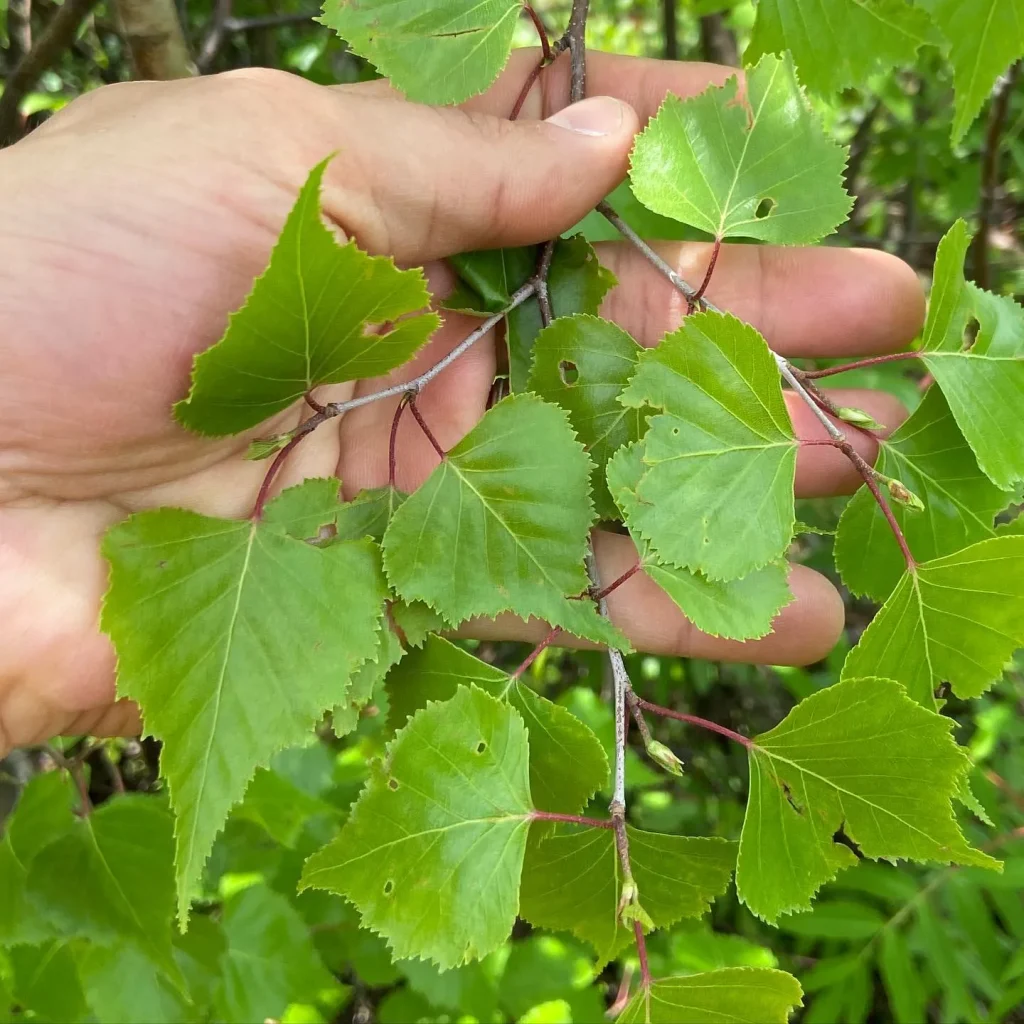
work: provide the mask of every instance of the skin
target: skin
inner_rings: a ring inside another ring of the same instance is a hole
[[[587,99],[567,113],[577,130],[549,120],[566,94],[568,67],[563,58],[544,73],[516,123],[505,120],[536,53],[520,50],[494,88],[455,111],[408,104],[381,83],[327,89],[277,71],[255,70],[176,82],[115,85],[87,94],[0,157],[0,193],[19,197],[0,226],[0,751],[65,733],[134,734],[142,728],[136,707],[115,699],[113,651],[96,624],[107,573],[98,546],[105,528],[135,510],[170,504],[224,517],[248,514],[266,467],[240,459],[251,437],[291,428],[303,413],[297,407],[246,436],[212,441],[189,435],[174,423],[169,408],[187,392],[192,357],[220,339],[228,313],[243,303],[310,168],[334,150],[322,197],[326,216],[371,253],[390,253],[402,265],[425,265],[435,294],[452,286],[443,258],[465,250],[541,242],[572,225],[625,176],[631,139],[669,91],[687,97],[728,76],[728,69],[591,54]],[[788,356],[864,356],[902,349],[921,327],[925,303],[914,272],[894,258],[874,251],[725,246],[708,293],[710,300],[758,326],[775,349]],[[653,584],[639,573],[611,596],[611,614],[640,650],[752,662],[802,664],[818,660],[834,645],[843,625],[843,604],[828,580],[800,565],[790,573],[794,600],[781,612],[770,637],[743,645],[699,634]],[[396,403],[382,400],[329,423],[297,450],[277,486],[337,471],[348,494],[387,482],[387,439]],[[647,346],[678,325],[684,310],[680,296],[628,246],[606,245],[599,255],[620,279],[601,310]],[[433,381],[418,402],[443,447],[453,446],[482,416],[495,367],[495,346],[485,340]],[[801,450],[795,486],[800,496],[850,493],[860,481],[841,454],[824,446]],[[387,379],[320,389],[320,400],[337,400],[415,376],[459,342],[475,322],[451,314],[423,352]],[[411,490],[427,477],[438,458],[408,415],[399,430],[398,485]],[[610,581],[635,561],[629,539],[601,534],[594,539],[602,578]],[[859,406],[892,429],[905,414],[890,396],[838,390],[838,404]],[[536,639],[547,633],[545,624],[503,618],[464,626],[466,635]],[[668,243],[660,252],[690,280],[702,278],[709,246]],[[798,437],[821,438],[825,432],[798,401],[789,404]],[[874,442],[855,433],[860,453],[873,460]]]

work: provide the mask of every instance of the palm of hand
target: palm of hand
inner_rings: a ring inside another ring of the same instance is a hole
[[[221,337],[228,312],[242,304],[310,167],[327,155],[315,108],[336,105],[338,96],[283,75],[116,87],[86,97],[4,157],[14,193],[29,196],[0,238],[0,250],[14,250],[0,306],[0,354],[5,370],[0,386],[0,617],[18,642],[0,651],[0,748],[44,740],[57,732],[135,732],[139,726],[133,705],[113,703],[113,654],[96,627],[96,612],[107,578],[97,545],[107,526],[137,509],[171,504],[218,516],[243,516],[251,507],[267,466],[240,459],[250,437],[291,428],[304,413],[294,408],[248,436],[213,441],[190,436],[173,421],[170,407],[186,393],[193,356]],[[792,578],[798,601],[774,637],[760,645],[707,644],[640,578],[624,615],[640,646],[720,656],[800,661],[819,654],[835,633],[836,599],[825,581],[806,570]],[[392,251],[403,264],[426,263],[432,290],[444,292],[448,272],[435,258],[468,246],[447,247],[430,229],[437,195],[398,215],[356,157],[325,188],[325,208],[370,251]],[[388,480],[388,438],[397,399],[367,405],[316,432],[286,465],[279,487],[309,476],[339,474],[348,494]],[[496,367],[493,345],[479,344],[430,384],[418,404],[444,448],[455,444],[483,414]],[[601,254],[623,281],[602,311],[651,345],[680,315],[679,299],[630,254],[611,249]],[[428,475],[438,458],[410,416],[399,427],[397,484],[410,491]],[[412,379],[468,334],[474,321],[451,314],[425,349],[387,382]],[[843,463],[818,448],[802,467],[805,493],[835,492],[852,484]],[[750,280],[765,270],[759,257],[736,253],[731,262],[739,315],[769,315],[764,303],[750,310]],[[424,117],[373,88],[348,94],[360,116]],[[867,350],[891,348],[904,340],[919,310],[904,284],[904,323],[868,330]],[[597,547],[612,574],[628,567],[635,555],[622,538],[607,538]],[[321,389],[321,401],[380,389],[379,380]],[[512,103],[501,84],[476,106],[502,114]],[[860,397],[858,403],[893,425],[892,403]],[[502,622],[489,628],[524,637],[545,629]],[[703,254],[675,247],[673,259],[696,264]],[[799,436],[813,436],[814,425],[796,417]],[[297,101],[311,116],[300,121],[289,115]],[[793,649],[794,630],[812,638]],[[515,244],[499,233],[490,244]]]

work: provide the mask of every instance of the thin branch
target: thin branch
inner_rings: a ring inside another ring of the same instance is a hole
[[[439,457],[443,461],[446,457],[446,453],[437,440],[421,413],[415,401],[414,393],[409,393],[409,397],[407,403],[411,413]]]
[[[589,0],[574,0],[566,33],[561,41],[562,46],[569,49],[571,62],[569,104],[576,103],[586,96],[586,71],[585,38],[586,27],[589,10]]]
[[[649,727],[643,715],[640,705],[640,698],[638,697],[630,684],[626,691],[626,699],[633,720],[637,727],[646,748],[650,748],[653,741],[653,737]]]
[[[96,753],[98,758],[103,765],[107,773],[114,791],[119,794],[124,794],[126,789],[123,777],[119,767],[111,757],[105,746],[102,745],[97,748]]]
[[[66,0],[49,22],[30,51],[22,58],[7,77],[0,100],[0,147],[13,143],[21,136],[20,105],[24,98],[34,89],[43,73],[48,70],[73,43],[82,25],[99,0]]]
[[[224,21],[223,29],[226,34],[233,34],[309,23],[313,23],[315,18],[319,16],[319,11],[301,11],[241,18],[229,17]]]
[[[642,926],[639,921],[633,921],[634,934],[641,970],[641,979],[643,988],[649,989],[652,983],[652,978],[649,966],[646,945],[646,941]]]
[[[189,54],[174,0],[113,0],[120,31],[130,52],[135,79],[148,80],[170,80],[190,77],[196,74],[196,68]]]
[[[535,9],[530,3],[525,3],[524,8],[525,12],[534,25],[541,45],[543,61],[545,63],[549,62],[552,58],[552,54],[550,42],[546,27]]]
[[[688,312],[693,312],[696,307],[700,304],[710,283],[713,274],[721,251],[721,240],[716,237],[712,252],[705,275],[701,283],[692,299],[688,301]]]
[[[736,742],[749,749],[754,746],[753,741],[739,733],[719,724],[706,719],[657,705],[638,697],[637,702],[640,708],[653,714],[678,720],[716,733]]]
[[[542,326],[547,327],[554,318],[551,305],[548,284],[548,279],[556,243],[556,239],[550,239],[542,248],[534,278],[536,289],[536,296],[540,313]]]
[[[923,353],[918,351],[909,351],[889,354],[866,358],[835,366],[814,370],[800,370],[799,375],[803,381],[820,379],[849,371],[894,361],[922,358]]]
[[[664,46],[663,55],[664,59],[674,61],[679,59],[679,55],[677,23],[677,0],[662,0]]]
[[[614,822],[608,819],[598,819],[567,814],[555,813],[535,810],[528,816],[533,820],[559,822],[574,824],[595,828],[610,829],[614,828]]]
[[[601,601],[617,589],[639,571],[642,569],[642,563],[638,561],[623,573],[611,583],[600,591],[595,596],[595,600]]]
[[[211,68],[227,36],[227,23],[231,17],[232,9],[232,0],[215,0],[214,9],[210,27],[202,44],[196,63],[200,72],[204,74]]]
[[[543,57],[534,67],[527,77],[522,87],[509,116],[509,120],[515,121],[519,116],[531,90],[538,79],[543,69],[548,65]]]
[[[536,659],[546,648],[552,644],[561,632],[561,627],[553,627],[545,637],[539,642],[510,676],[511,681],[517,680],[526,672]]]
[[[614,781],[611,808],[621,807],[623,815],[625,810],[625,754],[628,725],[627,703],[626,694],[630,684],[621,652],[614,648],[609,648],[607,653],[613,673],[614,689],[615,742]]]
[[[1019,60],[1004,75],[993,96],[982,159],[981,185],[978,220],[978,229],[973,242],[973,281],[982,289],[989,289],[991,281],[989,258],[990,233],[998,186],[1002,137],[1010,102],[1021,65]]]
[[[262,517],[264,507],[269,497],[272,484],[292,451],[314,430],[324,421],[323,414],[317,414],[303,422],[286,445],[278,452],[268,469],[257,495],[250,517],[254,522],[258,522]]]

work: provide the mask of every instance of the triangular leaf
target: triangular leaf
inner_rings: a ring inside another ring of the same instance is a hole
[[[765,56],[746,75],[746,95],[741,98],[737,77],[685,101],[671,94],[634,144],[629,178],[637,198],[654,212],[697,227],[717,238],[747,237],[780,244],[812,243],[832,232],[848,215],[853,202],[842,186],[846,151],[828,139],[806,103],[790,59]]]
[[[460,685],[475,685],[510,704],[521,714],[528,733],[530,752],[530,786],[536,808],[551,812],[575,814],[580,812],[592,796],[607,783],[609,771],[607,759],[600,743],[592,731],[569,711],[537,694],[526,684],[489,665],[445,640],[435,636],[427,639],[421,651],[411,652],[401,664],[389,674],[387,681],[390,711],[389,721],[393,728],[400,728],[420,709],[432,701],[445,701],[453,697]]]
[[[532,806],[528,773],[529,750],[525,726],[518,712],[479,689],[462,687],[450,701],[430,704],[397,733],[336,840],[307,861],[301,887],[325,888],[348,897],[359,908],[364,926],[386,937],[395,958],[422,957],[446,969],[486,955],[507,939],[516,916],[522,865]]]
[[[962,436],[939,388],[932,387],[912,416],[889,437],[881,441],[875,467],[882,474],[897,479],[924,502],[923,512],[910,511],[894,501],[891,508],[916,559],[925,562],[995,535],[994,518],[1010,502],[1012,494],[995,486],[979,469],[974,454]],[[869,490],[863,486],[848,504],[841,517],[835,545],[835,560],[845,584],[855,593],[884,602],[906,570],[903,556],[885,517]]]
[[[738,579],[725,581],[710,579],[702,574],[674,566],[659,559],[648,543],[639,537],[637,544],[644,572],[668,594],[690,621],[707,634],[735,639],[749,639],[768,635],[776,614],[793,599],[787,581],[787,570],[783,562],[769,564]],[[642,459],[643,445],[634,444],[620,449],[608,464],[608,480],[622,509],[637,507],[636,486],[644,471]]]
[[[477,426],[446,457],[426,481],[396,512],[384,538],[385,567],[391,584],[403,599],[425,601],[454,625],[474,616],[494,616],[509,610],[525,618],[533,616],[598,642],[622,646],[626,643],[586,596],[589,584],[584,561],[593,514],[589,498],[590,461],[573,434],[563,411],[526,393],[506,398],[488,411]]]
[[[837,92],[847,86],[861,86],[874,71],[914,62],[918,47],[928,44],[941,45],[942,38],[927,15],[904,0],[760,0],[757,6],[757,17],[748,47],[744,54],[744,63],[749,64],[766,54],[790,51],[808,88],[822,94]]]
[[[578,314],[570,317],[560,317],[538,335],[533,352],[533,362],[528,385],[531,391],[566,410],[573,428],[586,447],[594,466],[592,487],[599,517],[603,519],[617,519],[617,509],[609,494],[605,480],[605,466],[612,454],[623,445],[638,440],[646,429],[646,416],[642,410],[623,407],[618,401],[619,395],[634,373],[641,348],[630,336],[615,324],[586,314]]]
[[[617,1019],[617,1024],[721,1024],[786,1024],[793,1009],[801,1005],[803,992],[796,978],[782,971],[762,968],[737,967],[658,981],[637,991]]]
[[[620,921],[619,910],[622,886],[621,870],[613,830],[559,825],[549,838],[538,832],[529,841],[523,876],[521,915],[536,927],[572,933],[595,948],[600,964],[615,958],[633,939],[633,929]],[[737,844],[716,838],[696,838],[653,833],[628,827],[631,869],[639,892],[640,903],[657,928],[666,928],[686,917],[700,918],[727,888],[735,862]]]
[[[974,451],[980,467],[999,488],[1009,489],[1024,477],[1024,419],[1018,412],[1024,405],[1024,310],[1011,299],[987,293],[964,281],[962,263],[971,239],[963,220],[957,221],[939,244],[927,320],[922,337],[923,359],[944,394],[963,435]],[[971,345],[964,332],[973,319],[979,325],[977,336]]]
[[[456,104],[489,87],[507,62],[517,21],[523,6],[522,0],[448,0],[441,4],[422,0],[397,4],[388,0],[325,0],[322,23],[335,30],[356,54],[369,60],[397,88],[416,101],[434,104]]]
[[[950,46],[949,58],[953,66],[955,94],[955,115],[952,130],[952,142],[960,141],[990,95],[997,79],[1016,59],[1024,54],[1024,17],[1019,0],[973,0],[968,4],[955,0],[921,0]]]
[[[661,561],[702,572],[713,579],[735,579],[780,558],[792,539],[795,518],[793,489],[797,449],[774,358],[757,330],[726,314],[704,313],[690,316],[656,348],[643,353],[636,373],[620,400],[629,407],[652,405],[665,412],[650,419],[648,432],[641,444],[645,471],[623,509],[630,532],[647,540]],[[619,500],[623,493],[608,468],[612,494]]]
[[[807,908],[820,886],[857,860],[850,848],[833,838],[840,829],[865,857],[997,866],[998,862],[966,844],[951,807],[970,761],[949,735],[953,723],[913,702],[900,685],[887,679],[858,678],[845,680],[805,698],[776,728],[755,738],[750,749],[750,793],[739,848],[736,883],[740,898],[757,915],[772,923],[783,913]]]
[[[153,965],[166,971],[180,984],[180,976],[172,954],[172,927],[174,896],[172,818],[160,801],[131,795],[107,802],[37,854],[29,870],[27,888],[32,904],[67,937],[83,937],[103,946],[129,940]]]
[[[884,673],[904,686],[910,696],[927,708],[935,708],[934,692],[941,682],[949,682],[957,696],[965,698],[977,697],[1001,675],[1005,664],[1016,648],[1024,644],[1024,536],[1006,535],[983,541],[957,552],[917,566],[903,578],[850,653],[842,671],[845,677]]]
[[[160,763],[176,814],[179,914],[183,917],[210,848],[231,806],[241,798],[253,773],[279,749],[301,743],[322,713],[344,697],[352,672],[378,650],[377,630],[386,594],[376,547],[371,541],[337,542],[318,547],[291,538],[280,523],[217,520],[175,508],[140,513],[110,529],[103,550],[111,565],[111,582],[101,619],[118,652],[118,691],[141,704],[148,732],[165,742]]]
[[[341,246],[320,218],[319,193],[328,159],[312,170],[282,230],[265,273],[257,279],[245,305],[231,316],[224,339],[196,357],[190,395],[174,407],[177,420],[191,430],[208,435],[229,435],[251,428],[291,405],[315,386],[378,376],[407,361],[440,323],[435,313],[406,316],[427,306],[430,299],[422,269],[399,271],[389,257],[369,257],[351,241]],[[375,332],[368,327],[400,321],[389,328]]]

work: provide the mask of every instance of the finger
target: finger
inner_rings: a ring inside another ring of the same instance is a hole
[[[737,73],[737,69],[709,63],[665,61],[587,50],[587,95],[609,95],[618,97],[635,109],[642,123],[654,115],[667,94],[672,93],[684,98],[699,94],[712,84],[720,85]],[[513,50],[504,72],[487,92],[465,102],[464,109],[508,117],[528,76],[540,59],[540,50],[535,48]],[[544,118],[564,106],[569,92],[571,62],[567,51],[545,68],[527,97],[519,117],[525,119]]]
[[[903,261],[882,251],[833,247],[799,248],[727,244],[723,246],[706,296],[712,303],[756,327],[774,350],[788,357],[830,357],[880,354],[904,349],[922,328],[925,312],[924,292],[915,272]],[[685,298],[631,246],[625,243],[598,244],[599,261],[614,272],[619,282],[606,296],[600,313],[617,322],[643,345],[651,346],[680,324],[686,310]],[[685,280],[698,283],[704,276],[712,248],[708,243],[664,243],[654,246]]]
[[[847,457],[833,446],[802,446],[798,452],[795,480],[795,492],[798,497],[819,497],[851,494],[862,484],[862,478]],[[837,406],[861,408],[886,428],[879,432],[884,438],[906,419],[907,411],[899,400],[886,392],[861,389],[822,389]],[[826,440],[828,435],[823,425],[800,397],[787,391],[785,396],[796,437],[802,440]],[[869,433],[840,424],[855,450],[870,464],[874,463],[878,450],[878,444]]]
[[[838,640],[844,625],[844,606],[838,593],[825,577],[803,566],[791,566],[789,582],[794,598],[777,616],[772,633],[761,640],[741,642],[707,636],[690,623],[667,594],[642,572],[634,575],[608,597],[609,612],[612,622],[622,630],[637,650],[656,654],[748,663],[798,665],[810,664],[826,656]],[[523,621],[509,614],[493,619],[474,620],[460,628],[458,635],[483,639],[511,639],[537,643],[548,633],[548,626],[536,620]],[[636,549],[628,537],[595,531],[594,542],[601,579],[614,580],[636,562]],[[566,635],[560,636],[556,643],[577,647],[594,646]]]
[[[387,253],[400,262],[419,263],[468,250],[536,243],[557,235],[577,221],[623,178],[638,121],[632,109],[614,98],[595,96],[562,110],[547,121],[512,122],[486,114],[423,106],[358,93],[323,90],[330,111],[323,120],[323,148],[336,147],[338,138],[352,140],[327,167],[323,197],[325,212],[370,251]]]

